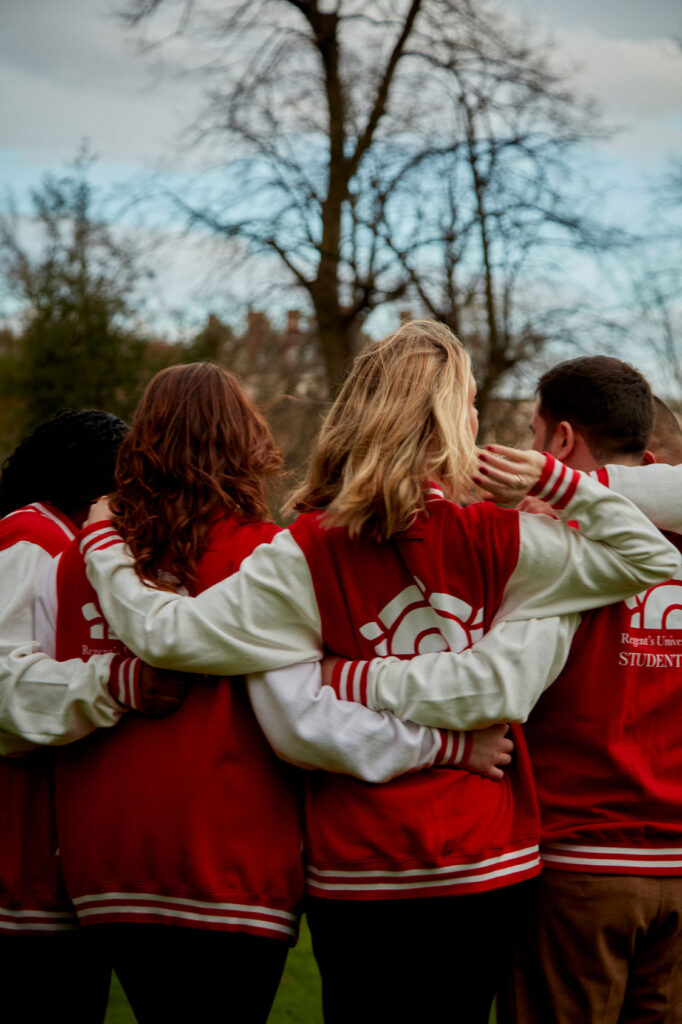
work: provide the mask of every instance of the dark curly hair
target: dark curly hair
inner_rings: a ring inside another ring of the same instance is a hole
[[[21,443],[3,465],[0,481],[0,516],[37,501],[50,502],[71,518],[97,498],[113,489],[116,459],[119,447],[128,430],[127,424],[116,416],[100,410],[65,410],[39,427]]]
[[[111,501],[114,522],[131,550],[139,578],[154,581],[161,589],[174,589],[162,576],[170,572],[183,584],[190,585],[196,581],[196,565],[205,548],[211,523],[221,514],[240,512],[248,522],[266,519],[265,478],[280,469],[281,457],[269,428],[234,376],[212,363],[193,363],[164,368],[149,382],[135,413],[130,433],[121,446],[116,473],[116,489]]]

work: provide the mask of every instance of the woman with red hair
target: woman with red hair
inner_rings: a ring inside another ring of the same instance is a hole
[[[290,943],[296,939],[302,883],[299,774],[275,756],[255,718],[243,679],[213,678],[197,684],[175,717],[149,724],[130,716],[113,736],[97,735],[60,753],[57,768],[57,828],[65,881],[81,925],[86,925],[120,978],[139,1021],[222,1020],[229,1014],[241,1024],[266,1021]],[[161,590],[196,594],[235,572],[250,551],[273,538],[278,528],[266,518],[265,481],[279,469],[280,459],[268,427],[233,376],[212,364],[191,364],[164,369],[148,384],[120,452],[111,510],[132,555],[138,576]],[[411,725],[337,699],[329,687],[321,697],[288,677],[281,702],[268,706],[267,683],[260,683],[260,719],[276,738],[286,729],[283,754],[300,765],[354,773],[379,782],[402,772],[454,760],[455,746],[438,730]],[[107,627],[77,544],[72,545],[55,566],[41,603],[41,643],[61,660],[107,651],[127,652]]]

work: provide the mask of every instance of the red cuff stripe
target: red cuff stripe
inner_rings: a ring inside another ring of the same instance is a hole
[[[472,732],[460,732],[460,738],[463,738],[464,742],[461,758],[459,762],[460,767],[465,768],[469,768],[471,757],[473,750],[473,736]]]
[[[122,539],[116,529],[109,524],[104,525],[100,524],[94,524],[87,529],[91,532],[84,532],[81,538],[79,545],[81,553],[85,556],[91,551],[111,546],[116,543],[123,543]],[[94,531],[93,527],[98,527]]]
[[[141,662],[139,658],[116,655],[112,660],[108,687],[111,695],[122,706],[135,710],[140,710],[140,692]]]
[[[558,510],[563,510],[570,502],[574,496],[580,479],[580,473],[576,471],[572,471],[568,485],[559,499],[552,502],[552,507]]]
[[[370,661],[356,663],[355,681],[353,691],[353,699],[358,702],[366,706],[368,703],[368,680]]]
[[[99,551],[105,550],[113,546],[119,546],[123,544],[123,540],[117,535],[108,540],[104,538],[98,545],[90,547],[90,551],[94,550]]]
[[[440,739],[440,745],[435,760],[434,764],[449,764],[454,744],[454,733],[449,730],[443,729],[439,729]]]
[[[540,478],[537,483],[528,493],[529,496],[540,496],[544,490],[550,478],[556,470],[556,460],[547,453],[543,453],[545,457],[545,464],[541,473]]]
[[[597,479],[598,482],[607,487],[611,486],[610,485],[608,471],[606,467],[602,467],[591,474],[590,475]]]
[[[468,766],[473,748],[473,738],[470,732],[458,732],[442,729],[440,731],[441,743],[434,763],[440,765],[448,765],[463,768]]]
[[[342,691],[344,684],[344,669],[347,669],[349,662],[340,659],[335,662],[332,672],[332,676],[330,684],[340,698],[344,699],[343,696]]]
[[[331,685],[340,699],[347,701],[353,701],[367,705],[368,695],[368,678],[370,661],[352,661],[338,658],[332,671]]]
[[[346,677],[348,670],[348,662],[340,659],[335,664],[332,673],[332,678],[331,685],[341,699],[345,700],[344,694],[346,681]]]
[[[575,494],[580,478],[580,473],[570,469],[547,453],[545,453],[545,466],[537,484],[528,492],[530,496],[536,496],[548,502],[557,510],[562,510],[567,506]]]
[[[542,498],[551,504],[554,499],[565,483],[566,470],[564,465],[556,459],[555,468],[549,480],[548,486]]]

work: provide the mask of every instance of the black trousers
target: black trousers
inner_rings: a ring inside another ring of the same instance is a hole
[[[79,930],[46,935],[0,935],[0,1011],[4,1024],[22,1024],[35,1021],[48,1022],[67,1021],[71,1024],[101,1024],[104,1020],[108,999],[111,973],[109,965],[92,946],[84,932]]]
[[[185,1024],[195,1021],[205,1024],[265,1024],[280,981],[288,950],[287,942],[248,934],[157,925],[121,924],[87,927],[94,945],[111,964],[121,983],[139,1024]]]
[[[459,896],[401,900],[343,901],[309,898],[306,909],[315,954],[322,978],[324,1024],[365,1024],[436,1021],[446,1024],[487,1024],[496,989],[511,967],[511,938],[530,893],[531,881],[489,892]]]

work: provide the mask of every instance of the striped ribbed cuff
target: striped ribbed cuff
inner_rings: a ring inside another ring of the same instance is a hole
[[[141,694],[140,690],[142,661],[138,658],[115,655],[110,666],[110,675],[108,685],[109,693],[120,705],[133,710],[141,710]]]
[[[555,509],[560,511],[566,507],[574,495],[580,480],[580,472],[569,468],[563,463],[545,452],[545,464],[538,483],[528,492],[529,496],[538,498],[548,503]]]
[[[339,698],[343,700],[357,702],[364,705],[368,705],[368,677],[370,661],[357,661],[338,659],[335,664],[332,673],[331,685]]]
[[[443,765],[456,766],[464,769],[468,767],[473,749],[473,736],[471,732],[445,730],[441,729],[439,733],[441,738],[441,745],[433,765]]]
[[[82,555],[86,558],[93,551],[100,550],[123,543],[121,536],[113,525],[109,522],[99,522],[88,525],[79,533],[79,547]]]

